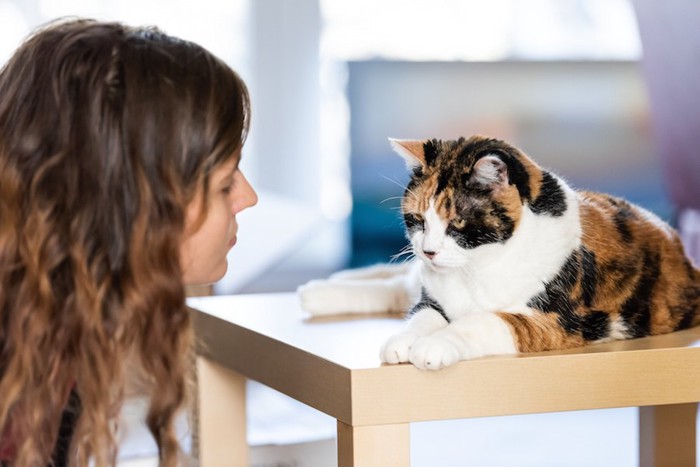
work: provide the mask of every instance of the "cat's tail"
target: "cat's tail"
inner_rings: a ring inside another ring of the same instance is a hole
[[[302,308],[315,316],[346,314],[375,313],[406,313],[420,297],[420,280],[417,266],[409,262],[393,265],[382,264],[365,268],[342,271],[322,280],[313,280],[297,288]]]

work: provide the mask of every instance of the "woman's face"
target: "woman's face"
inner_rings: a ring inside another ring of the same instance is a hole
[[[238,167],[240,157],[238,153],[230,161],[223,164],[211,174],[206,212],[203,222],[201,219],[203,194],[199,191],[186,210],[185,237],[180,248],[181,265],[185,285],[196,285],[213,283],[223,277],[227,269],[227,254],[236,242],[237,227],[236,214],[256,204],[258,199],[255,192]]]

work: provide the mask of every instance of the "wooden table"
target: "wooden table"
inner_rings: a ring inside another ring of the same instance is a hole
[[[338,419],[338,466],[378,467],[409,466],[409,423],[421,421],[634,406],[640,406],[640,466],[695,466],[696,413],[700,394],[700,327],[664,336],[596,345],[574,350],[485,358],[464,362],[437,372],[423,372],[410,365],[382,366],[377,353],[383,340],[403,327],[401,320],[384,316],[311,318],[301,310],[294,294],[258,295],[190,298],[196,330],[202,344],[198,365],[198,450],[202,467],[249,465],[245,433],[245,379],[253,379]]]

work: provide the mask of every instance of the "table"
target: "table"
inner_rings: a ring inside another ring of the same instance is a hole
[[[640,407],[640,466],[695,466],[696,413],[700,394],[700,327],[667,335],[588,346],[580,349],[483,358],[461,363],[437,372],[423,372],[410,365],[382,365],[377,354],[385,338],[402,329],[403,322],[395,317],[367,315],[312,318],[301,310],[294,294],[265,294],[257,295],[200,297],[189,299],[196,332],[199,340],[197,423],[195,436],[201,467],[248,465],[245,431],[245,378],[256,380],[337,419],[338,466],[385,467],[410,465],[409,423],[418,421],[636,406]]]

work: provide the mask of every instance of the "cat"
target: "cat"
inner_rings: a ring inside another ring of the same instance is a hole
[[[474,357],[571,348],[597,343],[668,333],[700,324],[700,272],[686,256],[678,234],[655,215],[618,197],[572,189],[562,178],[542,168],[519,149],[503,141],[482,136],[454,140],[389,140],[395,151],[404,158],[412,173],[401,206],[407,236],[415,258],[408,264],[376,266],[360,270],[342,272],[324,281],[312,281],[299,289],[302,306],[314,315],[347,312],[409,312],[405,330],[389,338],[380,350],[381,361],[390,364],[410,362],[421,370],[437,370]]]

